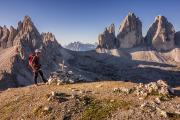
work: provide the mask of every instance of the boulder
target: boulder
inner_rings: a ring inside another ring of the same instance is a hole
[[[146,41],[147,45],[150,45],[157,50],[161,51],[165,51],[173,49],[175,46],[174,38],[175,36],[175,30],[173,26],[170,22],[168,22],[167,18],[163,16],[157,16],[155,19],[154,23],[152,25],[149,29],[145,38],[145,43]]]
[[[120,44],[120,46],[118,47],[125,48],[131,48],[138,45],[142,43],[143,38],[142,33],[142,24],[139,18],[135,16],[135,14],[130,12],[125,18],[121,25],[119,29],[119,34],[118,32],[117,38]]]

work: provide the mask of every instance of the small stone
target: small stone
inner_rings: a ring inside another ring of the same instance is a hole
[[[51,94],[53,97],[56,96],[56,92],[52,91]]]
[[[143,97],[139,97],[139,100],[143,100],[144,98]]]
[[[113,91],[114,92],[118,91],[119,89],[118,88],[114,88]]]
[[[63,81],[59,80],[57,81],[57,85],[62,85],[63,83]]]
[[[48,106],[45,106],[43,110],[46,111],[50,111],[52,108]]]
[[[68,74],[71,75],[74,73],[72,71],[68,71]]]
[[[75,84],[74,80],[70,79],[69,78],[69,83],[73,84],[74,82]]]
[[[148,96],[148,94],[147,93],[143,93],[143,96],[144,98]]]
[[[155,100],[155,103],[160,104],[161,102],[160,98],[158,96]]]
[[[80,90],[79,93],[82,94],[86,92],[84,90]]]
[[[46,100],[50,101],[54,98],[51,96]]]
[[[175,107],[178,109],[180,109],[180,104],[179,104]]]
[[[57,84],[58,86],[62,84],[58,82]]]
[[[168,118],[167,112],[165,111],[161,111],[161,115],[166,118],[167,116]]]
[[[160,115],[166,118],[168,117],[167,112],[157,107],[156,106],[156,110],[160,113]]]
[[[76,96],[77,95],[73,94],[72,93],[71,98],[75,98]]]
[[[148,103],[146,102],[140,105],[142,106],[139,107],[143,108],[146,107]]]
[[[95,87],[98,88],[102,87],[102,84],[100,84]]]
[[[110,102],[114,102],[116,100],[112,99],[111,98]]]

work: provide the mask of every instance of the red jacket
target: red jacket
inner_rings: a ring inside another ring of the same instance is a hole
[[[38,56],[34,56],[32,62],[32,66],[31,66],[33,70],[34,71],[39,70],[41,66],[41,64],[39,62],[39,57]]]

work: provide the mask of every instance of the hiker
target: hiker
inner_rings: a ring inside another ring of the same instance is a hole
[[[40,49],[36,49],[34,54],[31,53],[29,56],[29,64],[31,67],[34,74],[34,81],[36,85],[38,85],[37,82],[37,78],[39,73],[41,77],[44,83],[45,83],[48,81],[44,78],[43,73],[41,69],[41,64],[39,62],[40,57],[41,53],[41,50]]]

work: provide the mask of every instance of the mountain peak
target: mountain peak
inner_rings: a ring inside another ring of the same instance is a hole
[[[166,17],[162,15],[157,15],[159,16],[155,17],[155,21],[167,21],[167,18]]]
[[[136,15],[132,12],[130,12],[129,11],[128,16],[134,16]]]
[[[25,17],[24,15],[24,21],[31,21],[31,20],[30,16],[26,15]]]
[[[118,47],[125,48],[131,48],[140,44],[141,44],[143,38],[142,33],[142,24],[138,17],[135,16],[137,15],[133,14],[135,13],[129,12],[127,16],[126,16],[124,20],[121,24],[119,30],[119,34],[118,32],[117,38],[120,44],[120,46]]]
[[[153,48],[155,48],[157,50],[161,51],[161,50],[165,51],[173,49],[175,46],[174,42],[175,32],[174,26],[169,22],[165,16],[159,15],[156,18],[155,16],[155,20],[151,27],[149,29],[147,33],[146,38],[145,40],[147,44],[151,44]]]

